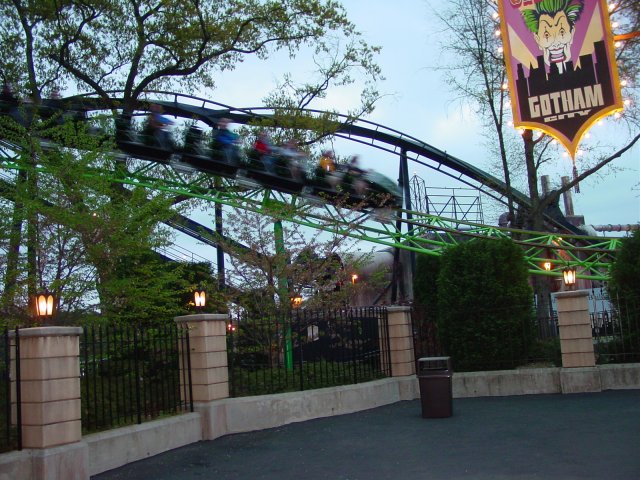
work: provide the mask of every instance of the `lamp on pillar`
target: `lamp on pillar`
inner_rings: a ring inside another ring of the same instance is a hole
[[[574,288],[576,283],[576,271],[575,267],[566,267],[563,271],[563,278],[565,286],[570,290]]]
[[[296,295],[290,298],[292,308],[296,309],[300,307],[303,301],[302,297],[300,295]]]
[[[36,295],[35,300],[35,310],[36,318],[44,323],[54,315],[55,311],[55,298],[53,294],[46,290]]]
[[[199,288],[195,290],[194,295],[194,303],[195,307],[197,310],[201,310],[205,307],[206,303],[206,293],[204,289],[200,288]]]

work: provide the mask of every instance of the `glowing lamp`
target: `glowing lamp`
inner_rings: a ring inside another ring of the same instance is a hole
[[[297,308],[301,306],[303,300],[301,296],[297,295],[297,296],[291,298],[291,304],[293,308]]]
[[[550,261],[545,261],[543,264],[545,271],[550,271],[552,267],[552,265]]]
[[[568,267],[563,270],[563,278],[565,286],[566,286],[571,289],[575,286],[576,280],[576,269],[573,267]]]
[[[358,279],[358,275],[356,274],[352,274],[351,276],[351,280],[352,284],[355,284],[356,283]]]
[[[203,289],[199,289],[194,292],[194,302],[195,306],[197,309],[201,309],[205,307],[206,303],[206,293]]]
[[[47,291],[36,295],[35,302],[35,310],[37,318],[47,318],[53,316],[54,312],[55,299],[53,295]]]

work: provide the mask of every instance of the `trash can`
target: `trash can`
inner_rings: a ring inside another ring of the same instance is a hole
[[[452,370],[450,357],[425,357],[418,360],[418,374],[422,413],[422,418],[443,418],[452,416]]]

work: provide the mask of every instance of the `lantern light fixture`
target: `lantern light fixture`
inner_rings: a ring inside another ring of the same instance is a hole
[[[206,303],[206,292],[201,287],[194,292],[194,304],[196,308],[197,309],[201,309],[205,307]]]
[[[565,286],[567,286],[570,290],[574,287],[576,283],[577,275],[575,267],[566,267],[563,271],[563,278]]]
[[[301,305],[303,301],[302,297],[300,295],[296,295],[296,296],[291,297],[291,306],[294,308],[299,308]]]
[[[55,299],[54,295],[47,290],[46,290],[41,293],[37,294],[35,300],[35,311],[37,319],[44,319],[52,317],[54,313],[55,307]]]

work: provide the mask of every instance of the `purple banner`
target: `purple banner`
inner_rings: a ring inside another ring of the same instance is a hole
[[[582,136],[597,120],[622,108],[622,101],[609,21],[607,3],[603,0],[498,0],[505,59],[507,67],[515,126],[541,130],[557,138],[574,158]]]

